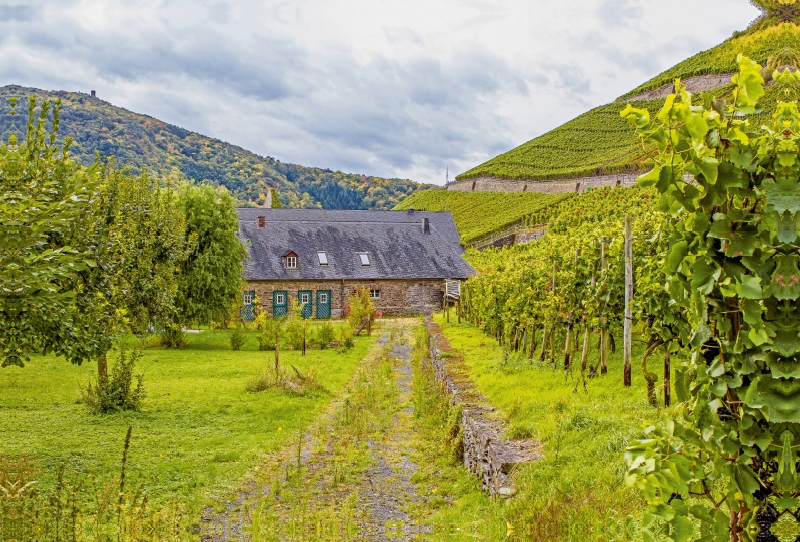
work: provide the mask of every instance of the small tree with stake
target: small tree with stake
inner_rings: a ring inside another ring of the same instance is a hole
[[[733,542],[778,540],[772,533],[774,520],[796,522],[800,506],[800,477],[797,470],[800,433],[800,283],[798,228],[800,217],[800,114],[795,96],[800,74],[785,71],[772,74],[779,86],[770,91],[779,98],[770,121],[749,120],[759,113],[755,104],[764,94],[761,66],[740,55],[731,104],[708,97],[698,103],[680,85],[654,120],[646,111],[629,106],[621,113],[633,123],[646,144],[658,148],[655,169],[639,179],[642,184],[655,186],[661,194],[660,207],[676,218],[669,233],[669,250],[666,257],[668,304],[661,310],[685,309],[688,323],[680,341],[692,349],[688,372],[695,375],[687,403],[677,418],[647,432],[646,438],[633,444],[627,451],[630,467],[627,480],[642,490],[651,508],[646,524],[666,523],[666,539],[677,542],[693,539]]]

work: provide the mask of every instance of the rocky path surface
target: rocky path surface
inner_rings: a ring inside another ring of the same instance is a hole
[[[267,474],[243,488],[236,499],[224,506],[205,511],[201,529],[203,542],[282,540],[337,540],[396,542],[412,540],[429,531],[410,516],[410,509],[426,502],[412,479],[418,468],[412,459],[414,454],[412,384],[412,347],[415,329],[422,324],[414,319],[383,320],[378,339],[348,389],[298,442],[260,469]]]

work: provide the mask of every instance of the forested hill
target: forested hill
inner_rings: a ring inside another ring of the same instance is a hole
[[[409,180],[386,179],[285,163],[270,157],[262,157],[242,148],[171,125],[145,115],[137,114],[86,94],[62,91],[54,92],[11,85],[0,88],[0,136],[5,142],[12,131],[24,137],[28,97],[34,95],[41,99],[60,98],[63,105],[60,137],[71,136],[75,142],[71,148],[72,156],[85,165],[92,163],[97,152],[104,156],[114,156],[118,163],[138,172],[142,167],[162,178],[183,177],[197,181],[207,181],[216,186],[223,185],[244,205],[262,205],[269,187],[277,189],[282,203],[290,207],[320,207],[330,209],[390,209],[421,186]],[[18,116],[11,116],[8,97],[19,97]]]

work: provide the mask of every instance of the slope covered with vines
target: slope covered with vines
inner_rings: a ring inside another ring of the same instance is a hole
[[[469,192],[439,190],[427,190],[417,192],[396,206],[395,210],[404,210],[411,209],[429,211],[451,211],[463,243],[468,243],[524,220],[532,224],[546,222],[550,210],[559,203],[572,198],[574,193],[561,194],[527,193]]]
[[[457,181],[485,177],[514,180],[519,179],[541,180],[617,173],[647,171],[652,165],[652,151],[641,144],[630,126],[617,115],[624,105],[621,101],[671,84],[678,78],[685,79],[700,75],[732,73],[736,71],[736,56],[741,53],[764,65],[767,78],[774,69],[787,65],[800,65],[800,28],[795,21],[781,22],[767,16],[744,32],[738,33],[720,45],[691,57],[639,86],[613,103],[596,108],[543,135],[538,137],[459,175]],[[633,101],[635,107],[648,109],[652,115],[664,105],[663,99]],[[712,91],[714,95],[726,94],[732,87],[728,86]]]
[[[638,277],[634,316],[637,325],[653,326],[641,331],[646,334],[657,333],[679,323],[680,314],[668,315],[653,323],[650,318],[654,301],[663,295],[664,271],[664,241],[660,236],[661,215],[657,208],[655,192],[646,188],[635,187],[593,191],[563,201],[552,213],[548,234],[537,242],[506,249],[468,252],[467,258],[479,274],[464,285],[460,309],[461,315],[512,350],[524,351],[531,359],[572,367],[578,365],[585,376],[603,373],[608,354],[621,336],[624,308],[624,225],[626,216],[631,218],[633,235],[634,275]],[[599,334],[601,347],[589,360],[589,346]]]

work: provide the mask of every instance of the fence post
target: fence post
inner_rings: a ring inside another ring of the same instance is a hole
[[[624,325],[624,347],[623,351],[624,361],[624,387],[631,387],[631,367],[632,317],[633,281],[632,230],[630,217],[626,216],[625,221],[625,302]]]

